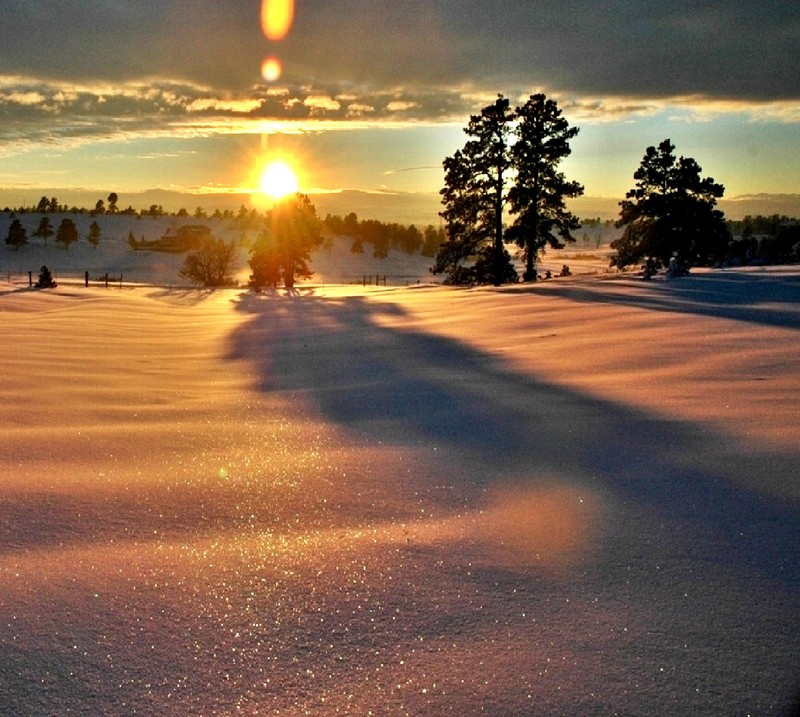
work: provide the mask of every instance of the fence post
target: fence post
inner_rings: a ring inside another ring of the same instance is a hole
[[[106,272],[105,275],[105,288],[108,288],[108,272]]]
[[[87,271],[85,271],[85,287],[88,288],[89,284],[89,272]]]
[[[29,286],[30,288],[33,284],[32,279],[32,271],[28,271],[29,281]]]

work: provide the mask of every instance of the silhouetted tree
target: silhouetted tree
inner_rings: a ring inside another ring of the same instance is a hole
[[[43,238],[46,246],[47,244],[47,239],[54,234],[49,216],[43,216],[40,220],[38,227],[33,233],[33,236]]]
[[[101,234],[101,228],[97,222],[93,221],[90,226],[88,232],[87,237],[87,241],[91,244],[94,249],[96,249],[99,243]]]
[[[251,251],[250,265],[252,270],[251,284],[256,290],[267,284],[265,278],[274,276],[275,262],[279,267],[280,275],[286,288],[293,289],[296,278],[307,278],[313,275],[308,265],[311,251],[322,244],[321,223],[317,217],[315,208],[307,195],[298,193],[277,203],[267,215],[264,229],[256,241]]]
[[[652,272],[667,265],[674,256],[676,262],[687,267],[706,264],[727,254],[730,238],[723,213],[715,207],[717,199],[723,196],[724,187],[710,178],[700,178],[701,168],[693,158],[676,158],[674,152],[675,146],[666,138],[656,147],[648,147],[640,165],[634,174],[636,186],[627,192],[626,199],[620,203],[621,209],[617,227],[625,227],[621,237],[610,244],[615,251],[610,265],[624,268],[644,260]]]
[[[508,100],[500,96],[494,104],[483,109],[480,115],[472,116],[465,132],[473,138],[452,156],[444,159],[445,185],[440,192],[444,209],[440,214],[446,222],[446,239],[440,243],[432,273],[448,273],[448,283],[502,283],[516,280],[517,276],[505,246],[505,240],[512,240],[521,248],[526,261],[525,280],[535,280],[535,262],[546,245],[561,247],[563,241],[575,241],[570,232],[579,227],[579,219],[566,210],[565,200],[583,194],[583,187],[576,182],[568,181],[558,169],[560,162],[570,154],[569,142],[578,132],[578,128],[571,128],[555,102],[542,94],[531,95],[526,104],[511,111]],[[516,218],[504,237],[503,216],[505,210]]]
[[[344,218],[342,224],[342,233],[349,236],[357,236],[359,229],[359,221],[356,212],[349,212]]]
[[[447,273],[450,283],[490,282],[496,284],[502,283],[507,275],[508,255],[504,248],[503,231],[503,212],[506,202],[506,185],[511,167],[509,144],[514,116],[507,99],[499,95],[495,103],[484,108],[479,115],[473,115],[464,131],[471,138],[463,148],[444,160],[445,186],[440,192],[444,209],[440,214],[446,222],[447,240],[442,244],[431,272],[436,273]],[[474,271],[480,260],[481,272]]]
[[[274,237],[264,232],[258,238],[252,249],[249,263],[252,272],[249,282],[249,286],[259,292],[263,287],[276,288],[282,279],[282,268],[283,258],[281,254],[281,248]]]
[[[28,242],[26,229],[22,225],[19,219],[14,219],[9,226],[7,237],[5,241],[7,245],[12,246],[18,251],[20,247],[26,245]]]
[[[50,200],[46,196],[42,196],[37,206],[36,211],[42,213],[47,212],[49,208],[50,204]]]
[[[43,265],[40,270],[38,280],[34,287],[39,288],[55,288],[57,285],[53,278],[51,273],[47,266]]]
[[[523,277],[525,281],[533,281],[537,277],[535,266],[540,252],[548,245],[554,248],[564,248],[562,241],[575,242],[571,231],[580,228],[580,220],[565,208],[565,199],[583,195],[583,187],[577,182],[567,181],[564,174],[558,171],[559,164],[571,153],[569,141],[579,133],[578,127],[570,127],[554,100],[548,100],[544,94],[534,94],[523,106],[516,109],[517,125],[515,129],[516,140],[511,149],[511,157],[516,176],[508,194],[510,211],[516,218],[506,235],[523,249],[526,265]]]
[[[56,241],[64,245],[65,250],[68,250],[70,244],[78,240],[78,231],[72,219],[64,217],[61,221],[56,233]]]
[[[231,274],[235,269],[236,251],[234,242],[227,243],[221,239],[212,239],[205,241],[199,250],[191,253],[187,256],[180,271],[180,275],[195,283],[208,287],[217,287],[228,286],[232,284]]]
[[[105,207],[104,200],[100,199],[96,203],[95,207],[91,212],[93,216],[97,214],[105,214]]]
[[[109,214],[114,214],[118,212],[117,201],[118,203],[118,196],[116,192],[111,192],[107,198],[108,204],[107,210]]]

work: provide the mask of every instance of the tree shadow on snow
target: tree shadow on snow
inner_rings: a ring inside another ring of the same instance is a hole
[[[747,566],[788,585],[800,582],[800,517],[797,501],[781,496],[757,493],[744,487],[754,475],[766,478],[765,484],[785,483],[800,475],[800,457],[793,453],[747,451],[699,424],[669,420],[512,371],[492,357],[455,340],[421,332],[381,326],[382,316],[402,316],[402,307],[354,298],[339,300],[311,298],[269,301],[246,294],[237,306],[252,316],[232,337],[231,357],[256,363],[262,392],[284,391],[311,400],[327,420],[367,438],[390,445],[439,447],[486,487],[509,479],[568,476],[570,481],[655,512],[671,524],[692,525],[702,534],[706,559],[738,566]]]
[[[704,274],[696,274],[672,280],[635,281],[635,291],[631,291],[631,279],[610,279],[606,281],[589,283],[576,281],[547,284],[548,295],[579,302],[616,304],[649,310],[682,313],[720,318],[791,329],[800,329],[800,274],[774,272],[756,273],[731,270]],[[625,281],[625,289],[621,291],[614,290],[615,281]],[[533,286],[514,290],[536,290]]]

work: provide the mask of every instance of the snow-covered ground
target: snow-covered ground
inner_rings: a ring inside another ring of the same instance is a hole
[[[800,270],[704,272],[676,281],[594,276],[502,288],[305,286],[293,294],[96,285],[65,282],[40,292],[0,275],[0,642],[0,715],[416,715],[627,715],[789,715],[800,687],[800,384]],[[36,247],[1,250],[4,262]]]
[[[46,243],[34,234],[42,215],[38,213],[23,214],[18,216],[28,233],[28,244],[17,251],[3,244],[13,217],[5,213],[0,215],[0,276],[13,280],[26,280],[30,271],[35,279],[41,266],[45,263],[59,280],[82,281],[88,270],[92,281],[101,280],[108,273],[110,282],[122,278],[123,283],[150,283],[173,288],[187,285],[187,281],[178,274],[187,255],[131,249],[127,240],[131,232],[137,241],[153,241],[183,225],[201,224],[209,227],[215,237],[235,242],[239,249],[235,278],[242,285],[246,285],[250,273],[248,265],[249,249],[258,234],[253,230],[242,231],[231,220],[182,218],[172,216],[158,217],[68,215],[50,214],[54,231],[64,216],[73,219],[81,238],[66,250],[51,236]],[[380,283],[402,285],[442,280],[428,272],[433,260],[417,254],[411,256],[393,250],[387,258],[379,259],[372,256],[372,247],[365,244],[365,254],[351,253],[352,238],[328,236],[312,258],[313,282],[318,283],[377,283],[380,276]],[[96,220],[102,229],[100,242],[95,249],[86,240],[90,223]]]
[[[201,224],[209,227],[215,237],[234,242],[240,248],[235,279],[243,286],[247,284],[250,272],[248,265],[249,249],[258,234],[255,230],[241,230],[232,220],[170,216],[158,217],[118,215],[49,214],[54,232],[64,216],[73,219],[81,238],[67,250],[51,236],[46,243],[34,234],[43,215],[39,213],[25,213],[14,217],[9,213],[0,213],[0,273],[8,280],[26,281],[30,271],[35,279],[41,266],[45,263],[59,280],[83,281],[87,270],[95,283],[109,275],[109,282],[148,283],[174,288],[188,284],[179,272],[186,255],[131,249],[127,240],[131,233],[137,241],[152,241],[184,225]],[[400,286],[421,283],[441,283],[444,276],[429,273],[434,259],[416,254],[412,256],[393,249],[386,258],[374,258],[372,245],[364,244],[364,253],[351,253],[353,242],[350,237],[326,235],[323,244],[312,256],[313,283],[381,284]],[[543,277],[548,270],[556,277],[566,263],[574,274],[590,274],[608,272],[610,250],[607,244],[619,231],[601,226],[588,229],[578,241],[563,251],[548,251],[542,259],[538,270]],[[9,225],[17,217],[27,230],[28,244],[16,251],[4,244]],[[85,240],[93,220],[102,228],[98,247],[94,248]],[[594,240],[602,240],[603,244],[596,248]]]

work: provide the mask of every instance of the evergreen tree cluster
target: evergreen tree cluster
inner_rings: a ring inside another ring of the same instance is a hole
[[[73,220],[68,217],[63,217],[55,233],[49,217],[45,216],[41,218],[38,226],[32,235],[43,239],[46,246],[48,237],[55,235],[55,241],[62,244],[67,251],[70,245],[78,240],[79,236],[77,228]],[[27,231],[19,219],[15,218],[10,224],[5,243],[17,250],[28,243]],[[95,248],[99,242],[101,230],[96,221],[90,227],[87,239]]]
[[[470,138],[462,149],[444,160],[445,186],[440,192],[444,209],[440,214],[446,222],[446,239],[438,251],[432,273],[447,273],[447,282],[457,284],[492,283],[497,285],[518,280],[506,245],[509,241],[517,245],[525,262],[524,280],[536,280],[536,261],[546,245],[558,249],[575,240],[571,233],[580,226],[579,219],[566,209],[565,200],[583,194],[582,185],[566,178],[558,169],[560,162],[570,154],[569,142],[578,132],[578,128],[570,127],[556,103],[541,94],[531,95],[525,104],[512,110],[509,101],[501,95],[478,115],[473,115],[464,131]],[[511,218],[511,226],[505,229],[505,217]]]
[[[523,279],[536,280],[536,261],[546,247],[559,248],[575,240],[572,233],[581,223],[566,207],[565,200],[582,195],[583,186],[567,179],[557,168],[570,153],[569,141],[578,134],[578,127],[570,127],[555,102],[538,93],[514,110],[503,96],[472,117],[464,131],[470,138],[462,148],[444,160],[445,184],[441,191],[446,236],[437,253],[432,272],[447,274],[447,284],[491,283],[500,284],[518,279],[507,245],[516,245],[525,264]],[[621,269],[643,262],[648,274],[670,265],[674,271],[730,260],[743,251],[775,262],[800,259],[800,227],[786,224],[771,227],[772,240],[755,242],[756,222],[746,219],[741,229],[743,242],[733,242],[729,225],[716,205],[724,193],[724,186],[701,174],[701,168],[693,158],[675,155],[673,143],[667,138],[658,145],[649,147],[634,175],[635,185],[620,204],[620,214],[616,226],[624,229],[622,236],[610,244],[615,251],[610,264]]]
[[[728,229],[734,237],[731,247],[732,259],[738,263],[766,263],[793,262],[800,259],[800,220],[783,215],[774,214],[767,216],[745,216],[742,220],[726,222]]]
[[[433,257],[444,239],[444,228],[437,229],[432,225],[428,225],[422,233],[415,225],[404,225],[397,223],[386,223],[376,220],[359,220],[355,212],[344,216],[327,214],[323,222],[324,227],[329,233],[352,238],[353,242],[351,249],[353,253],[363,253],[365,243],[373,246],[373,256],[377,258],[386,258],[391,250],[401,251],[409,255],[420,253],[424,256]]]

